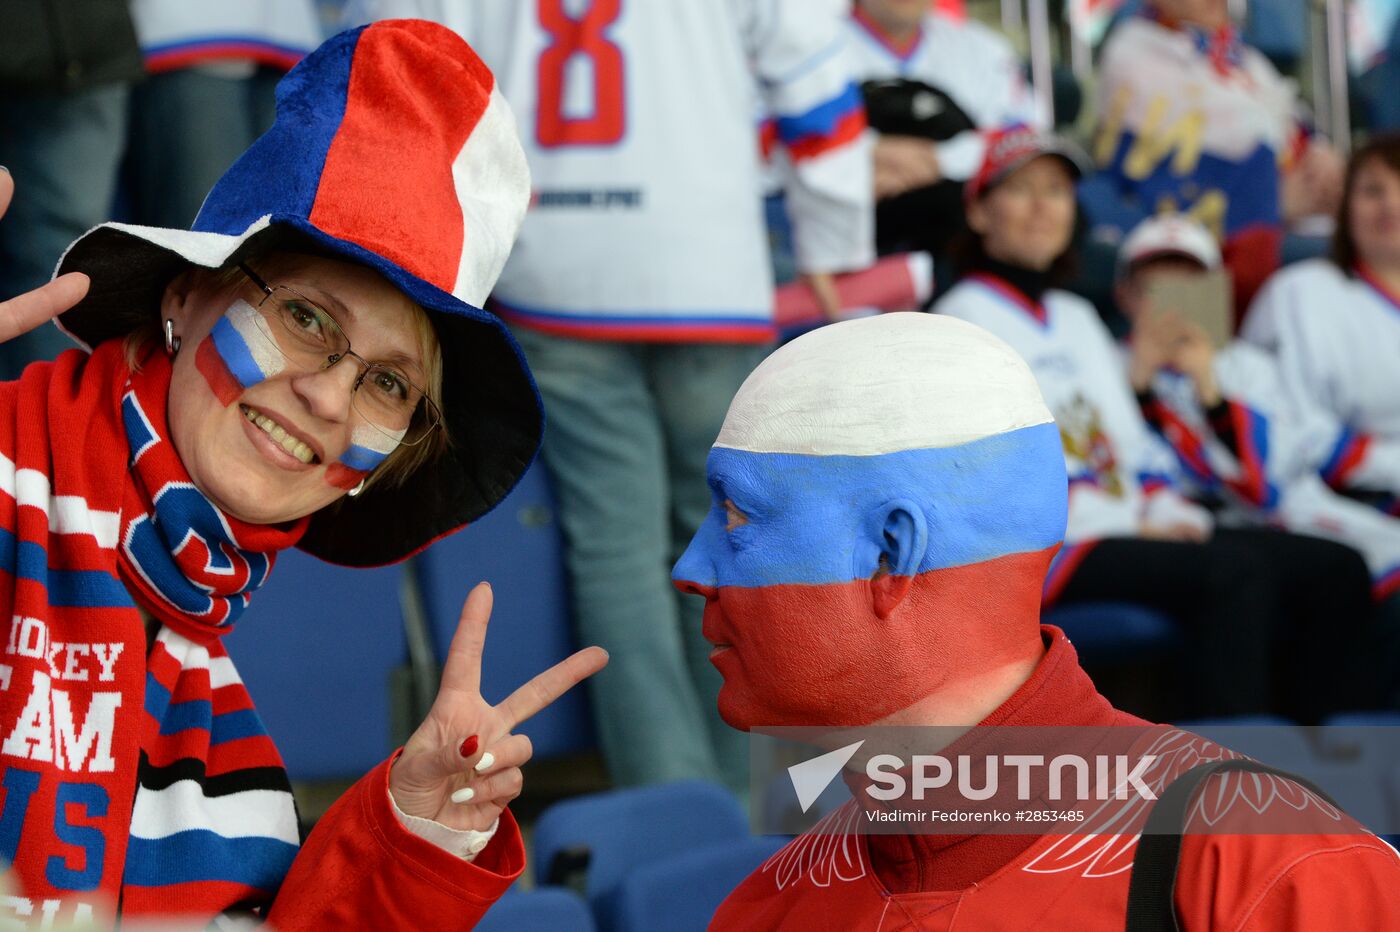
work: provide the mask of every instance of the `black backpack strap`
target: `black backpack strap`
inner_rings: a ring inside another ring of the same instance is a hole
[[[1187,810],[1196,791],[1212,776],[1229,771],[1245,771],[1269,774],[1285,778],[1300,785],[1340,809],[1332,797],[1309,780],[1254,760],[1242,758],[1218,761],[1193,768],[1173,781],[1161,794],[1152,809],[1137,844],[1129,887],[1126,923],[1126,932],[1178,932],[1174,901],[1174,890]]]

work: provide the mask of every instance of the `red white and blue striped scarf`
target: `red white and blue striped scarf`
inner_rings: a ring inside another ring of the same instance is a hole
[[[0,605],[12,620],[0,665],[0,857],[13,862],[23,892],[10,909],[50,923],[118,909],[125,915],[171,913],[207,915],[270,901],[298,848],[297,822],[285,769],[220,641],[269,572],[276,552],[296,542],[306,522],[283,527],[246,525],[220,512],[193,486],[169,439],[166,416],[172,364],[163,354],[151,353],[133,373],[125,363],[121,341],[108,341],[89,356],[76,350],[27,370],[18,382],[0,384]],[[151,644],[138,606],[160,623]]]

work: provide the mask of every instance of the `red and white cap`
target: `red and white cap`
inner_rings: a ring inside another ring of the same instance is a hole
[[[1118,262],[1120,275],[1126,273],[1131,267],[1147,260],[1168,257],[1180,257],[1193,260],[1207,270],[1215,270],[1222,265],[1221,250],[1216,239],[1207,228],[1189,216],[1181,214],[1170,214],[1152,217],[1138,224],[1130,233],[1120,249]]]
[[[992,131],[986,135],[986,145],[982,163],[978,171],[967,183],[964,189],[965,202],[973,203],[1010,175],[1038,157],[1049,155],[1060,157],[1066,164],[1077,181],[1092,170],[1088,159],[1078,147],[1063,137],[1022,124],[1013,124]]]

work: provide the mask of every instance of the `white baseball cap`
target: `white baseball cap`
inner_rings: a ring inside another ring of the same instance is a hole
[[[1222,265],[1221,251],[1215,238],[1206,227],[1188,216],[1180,214],[1153,216],[1142,222],[1132,230],[1121,246],[1118,261],[1119,275],[1125,274],[1131,267],[1149,259],[1178,256],[1194,260],[1208,270],[1215,270]]]

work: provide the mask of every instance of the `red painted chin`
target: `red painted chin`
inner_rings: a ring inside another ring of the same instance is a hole
[[[1003,656],[1009,644],[1038,630],[1039,597],[1053,548],[1037,552],[1011,555],[977,564],[921,574],[913,580],[909,593],[889,619],[875,615],[870,583],[864,580],[832,585],[781,585],[755,588],[719,587],[717,598],[706,605],[704,631],[711,643],[732,645],[712,652],[709,658],[725,679],[718,700],[720,717],[740,731],[761,726],[855,726],[875,722],[959,681],[985,674],[988,657]]]

